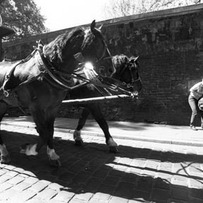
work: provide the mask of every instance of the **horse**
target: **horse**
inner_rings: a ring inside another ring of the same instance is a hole
[[[112,57],[112,62],[116,68],[116,72],[113,73],[111,77],[123,83],[128,87],[132,94],[136,94],[141,91],[142,87],[142,83],[141,79],[139,75],[139,68],[138,57],[130,57],[130,58],[123,54],[119,55],[116,55]],[[109,131],[108,123],[106,121],[102,113],[99,103],[85,103],[87,104],[82,104],[83,109],[81,114],[76,128],[73,134],[73,138],[75,142],[75,144],[79,146],[83,144],[83,141],[81,135],[81,131],[85,124],[89,114],[91,113],[98,124],[103,131],[105,138],[106,144],[108,145],[110,152],[114,152],[113,153],[118,151],[117,144],[113,139]],[[80,88],[73,90],[72,89],[69,93],[68,98],[73,99],[79,98],[92,97],[101,96],[97,89],[91,86],[86,85]],[[106,72],[100,69],[97,69],[97,72],[103,71],[104,73]],[[103,64],[106,61],[102,61]],[[102,65],[98,67],[104,67]]]
[[[60,157],[55,151],[53,141],[54,127],[54,123],[58,109],[66,95],[70,87],[69,81],[71,81],[73,73],[80,66],[90,60],[94,64],[95,64],[104,59],[109,60],[110,66],[107,67],[111,75],[115,70],[112,62],[109,58],[110,54],[100,28],[96,28],[96,24],[94,20],[88,28],[78,27],[69,32],[65,32],[57,37],[52,41],[44,46],[40,46],[36,49],[25,59],[14,62],[5,61],[0,63],[0,116],[0,121],[1,121],[10,105],[29,109],[30,112],[36,125],[36,129],[39,135],[37,143],[23,145],[21,152],[28,156],[32,155],[36,157],[43,145],[47,145],[47,153],[50,163],[57,166],[60,166]],[[11,160],[9,153],[3,140],[0,134],[0,163],[9,163]],[[63,79],[60,75],[64,75],[70,79],[66,84]]]

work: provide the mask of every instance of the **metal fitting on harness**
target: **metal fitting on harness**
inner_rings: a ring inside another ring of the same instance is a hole
[[[3,93],[5,97],[8,97],[9,96],[9,92],[3,89]]]

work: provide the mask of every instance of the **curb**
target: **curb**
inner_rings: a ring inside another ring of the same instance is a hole
[[[111,133],[113,138],[116,139],[125,140],[129,140],[143,142],[155,143],[162,144],[180,145],[189,146],[199,147],[203,147],[203,142],[192,141],[188,140],[189,141],[177,140],[169,140],[165,139],[165,140],[150,138],[144,138],[140,136],[137,135],[133,137],[131,136],[123,136],[113,133]],[[82,136],[95,136],[104,138],[104,137],[103,133],[97,132],[92,132],[87,130],[83,130],[82,132]],[[14,124],[10,124],[4,121],[4,123],[2,120],[1,126],[12,126],[24,128],[35,129],[34,125],[29,126]],[[55,127],[55,131],[57,132],[73,134],[74,130],[60,127]]]

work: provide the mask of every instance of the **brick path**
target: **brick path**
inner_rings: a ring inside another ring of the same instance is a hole
[[[3,126],[3,136],[11,155],[12,161],[10,165],[0,165],[0,202],[23,203],[21,202],[38,203],[46,203],[44,202],[57,203],[67,202],[74,203],[82,203],[86,202],[93,203],[125,203],[146,202],[169,203],[203,203],[203,147],[188,146],[145,142],[125,139],[115,139],[119,145],[119,153],[115,154],[110,154],[107,147],[104,143],[104,138],[96,136],[84,136],[85,145],[81,147],[74,146],[71,134],[60,132],[55,132],[55,142],[56,150],[61,158],[62,166],[58,169],[50,167],[48,161],[45,148],[43,148],[37,157],[27,157],[19,152],[20,145],[29,142],[35,142],[37,137],[34,129],[21,127]]]

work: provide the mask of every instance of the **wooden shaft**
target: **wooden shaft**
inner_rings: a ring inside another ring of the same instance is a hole
[[[66,100],[62,101],[62,103],[71,104],[89,103],[100,101],[109,100],[123,98],[131,98],[131,96],[129,95],[122,94],[120,95],[107,96],[97,97],[90,98],[78,99],[74,99]],[[137,97],[137,96],[138,95],[134,96]]]

